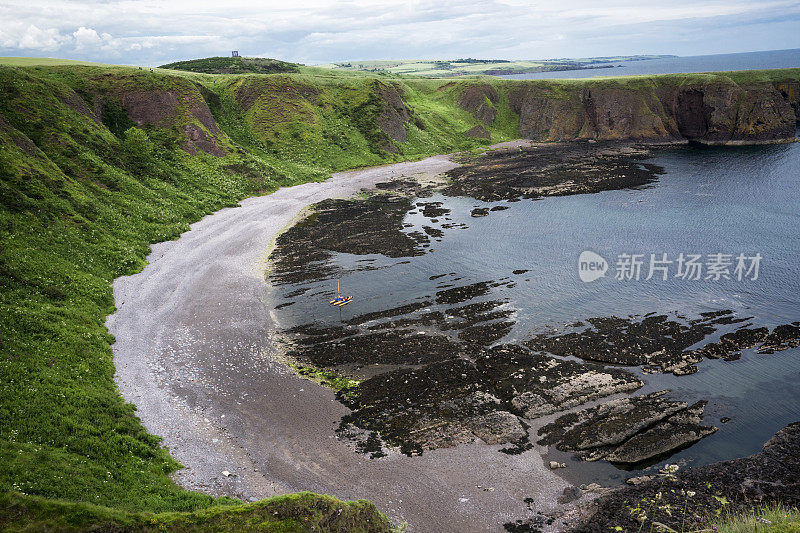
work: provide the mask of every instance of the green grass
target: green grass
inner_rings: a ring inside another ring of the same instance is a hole
[[[285,533],[310,531],[329,532],[379,533],[392,531],[387,518],[366,501],[343,502],[332,497],[304,492],[290,495],[276,497],[245,505],[238,504],[215,506],[192,512],[149,513],[145,512],[127,512],[116,509],[89,504],[27,496],[17,493],[0,493],[0,530],[7,532],[58,531],[62,532],[97,531],[127,531],[220,532],[259,531],[267,533]]]
[[[712,531],[711,525],[715,525],[718,533],[800,533],[800,512],[796,509],[777,504],[754,508],[750,512],[728,516],[713,524],[709,524],[703,531]]]
[[[299,65],[274,59],[262,58],[228,57],[212,57],[206,58],[176,62],[160,66],[159,68],[211,74],[243,74],[247,73],[264,74],[299,72]]]
[[[100,63],[88,62],[56,58],[22,57],[0,57],[0,65],[23,67],[30,66],[80,66],[115,66]]]

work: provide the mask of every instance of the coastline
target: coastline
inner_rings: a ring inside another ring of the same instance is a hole
[[[539,453],[513,456],[496,452],[501,446],[478,443],[428,452],[415,458],[396,454],[370,461],[336,438],[333,429],[348,409],[336,401],[334,391],[299,377],[277,360],[269,337],[274,330],[261,260],[276,235],[308,205],[330,197],[346,197],[376,183],[402,174],[438,174],[458,166],[449,156],[435,156],[423,160],[338,173],[326,182],[304,184],[240,202],[240,207],[224,209],[202,219],[177,240],[154,245],[143,272],[114,280],[116,312],[107,319],[108,330],[118,339],[113,347],[118,388],[126,400],[137,405],[138,413],[148,431],[164,438],[163,443],[186,468],[175,475],[176,481],[186,488],[248,500],[303,490],[332,494],[343,499],[369,498],[396,523],[409,522],[409,530],[502,531],[504,523],[536,511],[556,510],[556,497],[570,484],[549,470]],[[491,147],[518,146],[526,140]]]

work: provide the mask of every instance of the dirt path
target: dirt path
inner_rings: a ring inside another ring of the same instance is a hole
[[[308,205],[332,197],[345,197],[393,176],[442,173],[456,166],[446,155],[423,160],[337,174],[327,181],[282,189],[268,196],[247,199],[236,208],[223,209],[192,225],[178,240],[154,245],[143,272],[115,280],[113,288],[118,312],[108,317],[107,327],[117,340],[113,347],[119,387],[125,399],[133,403],[149,432],[162,436],[172,455],[187,467],[176,476],[184,487],[218,495],[229,495],[247,500],[303,490],[332,494],[343,499],[369,498],[396,523],[409,522],[409,531],[503,531],[502,523],[531,516],[524,498],[532,498],[534,511],[550,510],[567,483],[549,471],[536,450],[514,456],[497,452],[500,447],[479,443],[434,451],[412,458],[396,454],[375,461],[353,452],[349,444],[339,441],[333,432],[345,410],[330,390],[297,377],[275,358],[270,338],[273,328],[263,271],[266,252],[273,238]]]

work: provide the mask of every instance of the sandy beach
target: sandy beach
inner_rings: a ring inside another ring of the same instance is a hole
[[[393,177],[426,174],[433,176],[458,166],[443,154],[418,161],[338,173],[325,182],[285,188],[267,196],[251,198],[201,219],[177,240],[153,245],[147,267],[139,274],[118,278],[113,285],[117,312],[106,319],[109,331],[117,338],[113,348],[119,389],[126,400],[133,403],[147,430],[164,438],[163,444],[186,468],[176,473],[176,481],[188,489],[249,500],[304,490],[330,494],[345,499],[369,498],[397,524],[408,523],[408,531],[503,531],[503,523],[557,508],[555,500],[569,484],[544,465],[539,447],[517,456],[498,452],[500,445],[491,446],[478,442],[410,457],[396,453],[374,460],[353,451],[352,445],[337,438],[334,431],[347,409],[335,399],[334,392],[297,376],[281,362],[270,339],[275,330],[263,269],[270,244],[308,205],[327,198],[346,197]]]

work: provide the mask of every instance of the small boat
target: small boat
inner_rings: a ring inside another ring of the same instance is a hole
[[[328,304],[339,307],[346,305],[353,300],[353,296],[349,296],[345,297],[340,294],[339,282],[337,279],[337,296],[332,300]]]
[[[333,301],[332,299],[329,303],[332,305],[337,306],[342,306],[347,304],[351,302],[353,298],[352,296],[345,297],[337,296]]]

